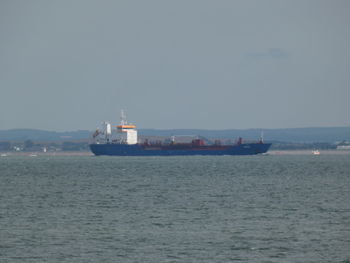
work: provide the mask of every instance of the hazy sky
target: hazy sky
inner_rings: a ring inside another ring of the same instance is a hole
[[[50,1],[0,0],[0,129],[21,128],[35,128],[53,130],[95,129],[103,120],[108,120],[115,124],[119,122],[119,109],[126,109],[129,118],[140,128],[203,128],[207,129],[250,128],[275,128],[325,126],[350,126],[350,1],[312,1],[210,0],[109,1],[65,0]]]

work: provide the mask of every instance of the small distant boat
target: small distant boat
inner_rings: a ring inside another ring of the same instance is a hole
[[[320,155],[320,152],[317,150],[313,150],[312,153],[314,155]]]
[[[37,155],[35,154],[31,154],[28,156],[33,157],[37,157]]]
[[[6,154],[1,154],[1,157],[6,157],[8,155]]]

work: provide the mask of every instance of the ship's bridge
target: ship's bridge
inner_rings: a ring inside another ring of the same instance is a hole
[[[117,125],[117,129],[119,136],[118,136],[121,142],[128,144],[137,144],[138,140],[136,126],[132,124],[127,123],[125,115],[123,109],[121,112],[121,121],[119,125]]]

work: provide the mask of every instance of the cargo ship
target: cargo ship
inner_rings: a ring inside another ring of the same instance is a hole
[[[190,142],[176,142],[175,136],[172,136],[170,141],[166,142],[159,141],[151,142],[146,139],[142,142],[139,142],[136,126],[127,122],[124,112],[122,110],[120,124],[116,126],[115,132],[109,122],[104,122],[101,129],[97,129],[92,136],[92,142],[89,146],[93,154],[97,156],[105,155],[110,156],[178,156],[201,155],[253,155],[266,153],[272,144],[268,143],[265,143],[262,137],[256,142],[245,143],[241,137],[233,144],[221,144],[221,142],[217,140],[213,143],[208,143],[203,138],[198,136]]]

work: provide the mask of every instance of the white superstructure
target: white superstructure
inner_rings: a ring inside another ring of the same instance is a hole
[[[118,137],[118,141],[119,139],[121,143],[129,144],[129,145],[133,144],[137,144],[138,140],[137,132],[136,127],[135,125],[129,124],[128,123],[126,119],[126,117],[123,110],[121,112],[121,118],[120,125],[117,126]]]
[[[126,117],[123,110],[121,111],[120,124],[116,128],[116,134],[109,122],[105,121],[102,123],[101,128],[97,128],[95,132],[93,133],[92,137],[97,144],[104,143],[113,143],[128,144],[130,145],[138,143],[138,138],[137,133],[136,126],[127,122]]]

